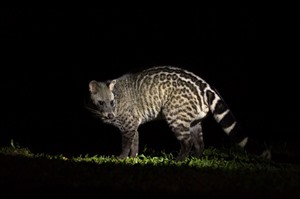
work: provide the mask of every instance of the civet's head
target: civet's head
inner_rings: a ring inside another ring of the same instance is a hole
[[[110,120],[114,118],[115,116],[114,109],[115,111],[115,101],[113,91],[114,86],[117,80],[113,80],[107,83],[102,82],[98,82],[94,80],[93,80],[89,83],[89,87],[90,95],[91,99],[96,108],[97,109],[93,110],[97,115],[99,115],[102,120]]]

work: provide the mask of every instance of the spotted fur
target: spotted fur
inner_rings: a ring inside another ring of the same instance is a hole
[[[141,124],[155,119],[159,116],[163,116],[166,121],[180,143],[181,147],[177,160],[183,160],[189,153],[193,146],[195,149],[195,155],[200,157],[204,149],[203,135],[201,122],[210,112],[223,129],[225,133],[241,147],[245,147],[248,142],[248,136],[241,130],[232,113],[219,94],[203,79],[191,72],[180,68],[168,66],[160,66],[147,69],[138,73],[124,75],[114,80],[106,82],[98,82],[94,80],[89,83],[90,97],[96,108],[92,110],[100,117],[102,121],[113,125],[119,128],[122,134],[122,151],[119,157],[124,158],[128,156],[134,157],[138,154],[139,148],[139,141],[138,128]]]

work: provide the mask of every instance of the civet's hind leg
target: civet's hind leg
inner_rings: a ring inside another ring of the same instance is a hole
[[[178,124],[174,123],[170,125],[172,130],[174,133],[176,137],[179,142],[181,147],[178,156],[176,157],[176,161],[182,161],[188,156],[190,151],[191,151],[192,146],[192,142],[190,133],[189,129],[183,126],[183,124]]]
[[[203,155],[204,147],[203,135],[201,121],[195,124],[191,124],[194,125],[190,127],[191,136],[192,142],[194,146],[195,150],[195,152],[194,156],[199,157],[201,157]]]
[[[130,157],[136,157],[138,155],[139,149],[139,135],[137,130],[136,133],[134,137],[133,142],[130,149]]]

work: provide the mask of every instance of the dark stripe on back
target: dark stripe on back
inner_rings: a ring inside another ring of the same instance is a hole
[[[195,76],[197,75],[193,75],[188,73],[184,70],[179,68],[173,67],[175,68],[172,68],[168,66],[162,66],[160,67],[156,67],[150,68],[144,71],[142,71],[142,73],[144,72],[149,75],[150,75],[161,72],[165,72],[170,73],[174,72],[180,75],[180,77],[185,77],[183,78],[189,79],[193,82],[196,82],[198,80]],[[173,79],[175,79],[174,76]],[[200,78],[199,76],[198,78]]]
[[[207,84],[200,80],[198,80],[197,79],[196,84],[200,89],[202,96],[204,92],[204,90],[207,86]]]
[[[210,106],[215,98],[215,95],[212,91],[208,90],[206,93],[207,99],[208,99],[208,103]]]
[[[151,75],[161,72],[166,72],[168,73],[177,72],[177,71],[168,67],[155,67],[153,68],[147,69],[141,72],[142,73],[146,73],[147,75]]]

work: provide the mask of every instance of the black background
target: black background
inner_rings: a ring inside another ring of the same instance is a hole
[[[237,8],[228,9],[184,8],[179,9],[171,8],[138,8],[99,8],[87,9],[39,9],[29,8],[7,9],[1,8],[1,31],[2,51],[0,80],[1,98],[0,145],[9,145],[11,139],[23,146],[42,152],[74,154],[88,153],[93,154],[118,154],[121,148],[120,144],[121,138],[117,128],[99,122],[85,107],[89,97],[88,82],[94,79],[99,81],[116,78],[127,72],[136,71],[155,65],[173,65],[185,68],[197,74],[217,88],[230,107],[245,130],[256,137],[278,145],[290,144],[298,147],[296,124],[297,120],[296,80],[297,76],[297,28],[299,24],[299,18],[295,12],[289,11]],[[141,148],[146,147],[158,150],[177,150],[179,146],[166,124],[160,120],[140,126]],[[216,145],[226,139],[217,123],[208,117],[204,128],[207,145]]]

